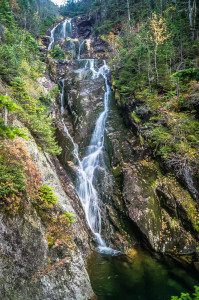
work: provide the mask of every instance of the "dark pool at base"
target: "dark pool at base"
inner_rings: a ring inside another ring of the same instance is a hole
[[[166,263],[159,257],[157,255],[152,257],[149,253],[141,249],[136,249],[131,252],[129,256],[123,255],[118,255],[114,256],[106,254],[95,252],[94,251],[88,260],[88,271],[93,289],[99,300],[160,300],[170,300],[172,295],[180,295],[181,292],[193,292],[193,285],[199,285],[199,275],[195,272],[189,272],[173,262],[175,261],[168,258]]]

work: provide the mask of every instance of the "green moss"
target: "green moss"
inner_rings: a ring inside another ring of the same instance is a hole
[[[122,167],[120,165],[116,165],[118,166],[112,168],[114,178],[115,177],[116,177],[120,176],[122,171]]]
[[[170,188],[169,189],[176,199],[176,200],[180,202],[186,212],[188,218],[190,222],[191,222],[194,229],[194,230],[199,231],[199,213],[197,208],[197,204],[195,202],[192,198],[188,191],[183,188],[176,180],[174,177],[175,176],[170,176],[162,178],[162,182],[168,186]]]
[[[123,176],[122,167],[120,165],[116,165],[118,166],[112,168],[112,173],[115,179],[119,186],[122,186],[123,180]]]
[[[132,113],[131,111],[131,116],[136,123],[140,123],[141,121],[139,117],[135,111],[133,111]]]

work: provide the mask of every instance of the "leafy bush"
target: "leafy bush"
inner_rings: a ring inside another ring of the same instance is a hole
[[[53,207],[51,206],[57,204],[57,198],[54,196],[53,189],[46,185],[43,185],[39,188],[38,193],[39,206],[43,205],[47,207]]]
[[[192,296],[188,293],[181,293],[181,296],[180,297],[176,296],[172,296],[171,299],[172,300],[198,300],[199,298],[199,288],[198,286],[194,286],[195,290],[195,294],[194,292]]]
[[[61,49],[59,45],[56,45],[53,50],[50,51],[51,56],[55,59],[65,59],[66,55],[64,51]]]
[[[11,126],[7,126],[4,121],[3,118],[0,118],[0,139],[11,138],[9,139],[13,139],[17,136],[16,135],[21,137],[26,138],[26,134],[25,131],[16,127]],[[10,97],[6,96],[0,94],[0,111],[4,109],[5,109],[9,112],[13,112],[13,111],[17,110],[21,111],[22,110],[20,106],[16,105],[15,103],[11,101]]]
[[[6,197],[4,198],[6,198],[14,194],[19,195],[24,191],[25,191],[26,183],[27,178],[23,172],[23,170],[19,164],[18,163],[11,165],[7,166],[3,165],[2,157],[1,155],[0,162],[1,162],[0,169],[0,180],[1,184],[0,189],[0,198]]]
[[[181,81],[185,82],[188,82],[194,80],[199,81],[199,68],[189,68],[191,69],[180,70],[177,72],[172,74],[172,78],[173,77],[179,78]]]
[[[30,156],[26,150],[21,142],[17,140],[13,141],[9,140],[6,140],[1,143],[0,152],[0,205],[3,210],[8,212],[11,214],[17,213],[23,206],[23,200],[27,198],[33,198],[38,194],[38,189],[41,185],[41,175],[38,169],[35,165]]]
[[[70,213],[64,213],[63,216],[67,218],[69,221],[69,223],[74,223],[75,222],[74,215],[73,215]]]

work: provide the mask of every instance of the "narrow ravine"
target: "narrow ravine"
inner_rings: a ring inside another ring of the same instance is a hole
[[[98,191],[96,187],[97,175],[97,169],[104,165],[105,128],[109,112],[109,104],[111,89],[108,80],[109,68],[105,60],[101,61],[91,58],[80,59],[86,42],[85,40],[78,40],[78,48],[74,43],[72,39],[69,39],[68,51],[72,53],[76,67],[74,71],[81,80],[85,72],[90,72],[92,80],[104,79],[105,87],[103,102],[103,110],[98,115],[95,122],[95,126],[83,156],[79,150],[79,146],[70,132],[65,123],[64,115],[65,105],[65,90],[66,78],[62,78],[59,82],[61,93],[61,117],[64,130],[73,145],[73,149],[72,154],[76,172],[76,191],[82,204],[88,225],[96,240],[97,244],[97,250],[92,253],[88,260],[88,270],[92,286],[99,299],[103,300],[110,299],[136,300],[141,299],[146,300],[163,299],[167,300],[173,295],[177,294],[181,291],[190,291],[194,284],[197,284],[196,275],[191,273],[175,263],[170,259],[166,260],[157,255],[151,256],[148,251],[144,250],[138,245],[127,255],[121,253],[119,249],[114,250],[107,245],[105,237],[102,232],[103,219],[101,213],[103,203],[99,199]],[[54,35],[57,27],[61,25],[60,38],[70,38],[72,33],[71,19],[67,19],[63,23],[56,25],[52,29],[50,43],[47,50],[53,49],[55,42]]]

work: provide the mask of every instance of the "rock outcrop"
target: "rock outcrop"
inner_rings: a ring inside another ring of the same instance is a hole
[[[0,291],[3,299],[66,299],[92,299],[93,293],[85,266],[85,260],[90,250],[89,231],[87,227],[83,212],[78,202],[79,200],[69,179],[57,161],[39,149],[33,137],[28,132],[28,141],[24,142],[29,153],[42,174],[42,183],[48,185],[54,189],[54,193],[58,200],[59,206],[63,212],[72,213],[75,217],[75,222],[72,226],[68,239],[64,243],[58,242],[52,245],[47,242],[46,235],[46,230],[42,223],[40,218],[36,211],[31,211],[27,208],[23,215],[18,215],[10,217],[2,213],[0,215],[1,230],[0,231],[1,240],[0,255],[1,259],[0,265],[1,273],[0,280],[1,284]],[[21,128],[24,126],[17,121],[14,123]],[[63,185],[60,179],[65,175],[65,179]]]

